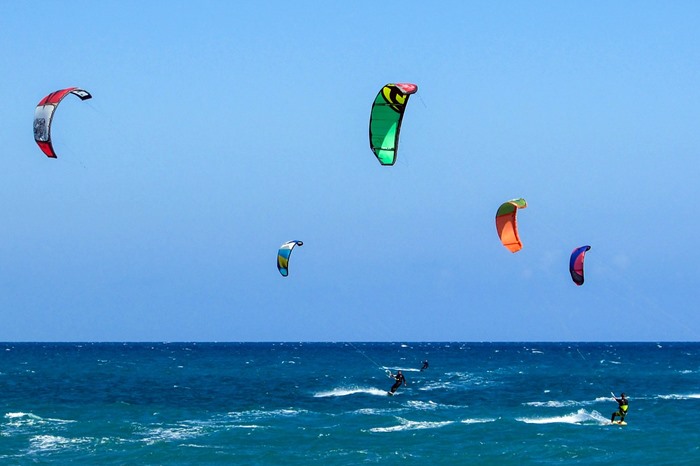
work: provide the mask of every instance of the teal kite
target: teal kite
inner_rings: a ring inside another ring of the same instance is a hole
[[[280,273],[284,277],[288,276],[288,271],[290,256],[292,251],[295,246],[302,246],[304,242],[300,241],[288,241],[281,245],[278,251],[277,260],[277,266]]]
[[[379,92],[373,103],[370,116],[369,131],[370,146],[381,165],[394,165],[398,150],[399,137],[403,115],[410,95],[416,93],[418,88],[416,84],[408,83],[386,84]]]

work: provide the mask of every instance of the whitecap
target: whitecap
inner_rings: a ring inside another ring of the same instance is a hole
[[[549,401],[541,402],[539,401],[522,403],[527,406],[540,407],[552,407],[556,408],[569,407],[575,406],[586,403],[569,400],[561,401],[553,400]]]
[[[55,424],[64,424],[77,422],[73,420],[67,420],[52,418],[43,418],[32,413],[16,412],[10,412],[5,414],[4,418],[8,419],[8,425],[15,427],[24,426],[29,426],[52,423]]]
[[[304,410],[294,409],[289,408],[287,409],[281,408],[283,409],[268,410],[253,410],[238,412],[231,412],[227,413],[226,418],[241,423],[247,423],[270,419],[285,417],[293,417],[308,411]],[[245,424],[234,427],[243,427],[250,424]],[[255,427],[261,427],[256,425]]]
[[[148,429],[144,432],[142,441],[149,445],[159,442],[169,442],[189,439],[200,436],[203,432],[203,426],[185,425],[179,425],[181,426],[169,427],[157,427]]]
[[[350,387],[346,388],[336,388],[332,390],[328,391],[319,392],[314,394],[314,398],[337,397],[359,394],[367,394],[377,396],[387,396],[387,391],[371,387],[366,388],[362,387]]]
[[[43,451],[51,451],[61,449],[70,448],[77,445],[91,442],[91,439],[87,438],[68,438],[59,436],[47,435],[40,435],[30,438],[30,452]]]
[[[386,371],[391,371],[391,372],[400,370],[403,372],[420,372],[422,371],[418,368],[411,368],[395,367],[393,368],[385,366],[381,367]]]
[[[454,385],[450,382],[436,382],[434,383],[429,383],[422,387],[418,388],[418,390],[423,391],[428,391],[444,389],[450,388]]]
[[[671,394],[669,395],[658,395],[657,397],[661,399],[668,400],[683,400],[696,399],[700,399],[700,394]]]
[[[466,424],[470,424],[487,423],[494,422],[497,420],[493,418],[488,418],[480,419],[476,418],[478,419],[466,419],[459,422],[461,423]]]
[[[411,400],[407,404],[409,407],[420,410],[433,410],[440,406],[439,404],[432,401],[426,401],[428,402]]]
[[[601,425],[610,423],[609,420],[602,416],[599,412],[595,411],[589,412],[584,409],[580,409],[575,413],[571,413],[563,416],[523,418],[516,418],[516,421],[532,424],[542,424],[561,423],[581,425],[586,424],[597,424]]]
[[[369,429],[370,432],[393,432],[413,430],[433,429],[442,427],[453,424],[455,421],[412,421],[401,418],[397,418],[400,423],[399,425],[387,427],[377,427]]]
[[[352,412],[356,414],[367,415],[384,415],[390,412],[396,412],[396,410],[394,409],[380,408],[382,409],[376,408],[362,408],[354,411]]]

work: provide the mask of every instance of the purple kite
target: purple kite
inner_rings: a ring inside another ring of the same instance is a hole
[[[570,264],[569,266],[572,279],[577,286],[583,285],[584,281],[584,272],[583,270],[585,253],[592,248],[587,245],[575,249],[572,253],[570,259]]]

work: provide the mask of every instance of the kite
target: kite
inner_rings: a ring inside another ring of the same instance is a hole
[[[369,131],[370,146],[381,165],[394,165],[398,150],[399,137],[403,115],[410,95],[416,93],[418,88],[416,84],[406,83],[386,84],[379,92],[373,103],[370,116]]]
[[[584,270],[583,272],[585,253],[592,248],[587,245],[575,249],[572,253],[570,259],[569,268],[572,279],[577,286],[583,285],[584,281]]]
[[[35,110],[35,116],[33,125],[34,139],[42,151],[50,158],[58,158],[53,148],[51,137],[51,124],[54,112],[61,101],[69,94],[74,94],[82,100],[87,100],[93,97],[88,91],[76,87],[72,87],[54,92],[46,96],[40,101]]]
[[[519,238],[516,219],[517,210],[522,209],[527,207],[527,203],[524,199],[521,198],[508,201],[502,204],[497,211],[496,218],[496,226],[497,232],[502,243],[509,250],[514,253],[522,249],[522,243]]]
[[[284,277],[288,276],[288,269],[290,257],[292,251],[295,246],[302,246],[304,242],[300,241],[288,241],[281,245],[278,252],[277,259],[277,266],[280,273]]]

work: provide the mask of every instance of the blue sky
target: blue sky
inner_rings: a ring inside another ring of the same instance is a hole
[[[0,187],[4,218],[0,246],[0,341],[436,341],[557,341],[698,340],[699,330],[696,233],[700,140],[700,43],[698,2],[402,2],[384,5],[373,2],[38,2],[3,2],[0,6],[0,39],[4,45],[0,139],[3,144],[4,180]],[[406,110],[396,166],[380,167],[368,146],[369,107],[380,88],[390,82],[414,82],[420,87]],[[58,160],[46,159],[32,139],[33,108],[47,93],[74,85],[91,91],[92,101],[68,96],[56,111],[52,132]],[[519,197],[530,205],[518,215],[524,249],[513,255],[498,242],[493,219],[500,202]],[[567,272],[570,251],[586,243],[592,247],[586,257],[586,284],[576,288]],[[278,245],[297,238],[305,243],[293,252],[289,277],[281,278],[274,263]]]

